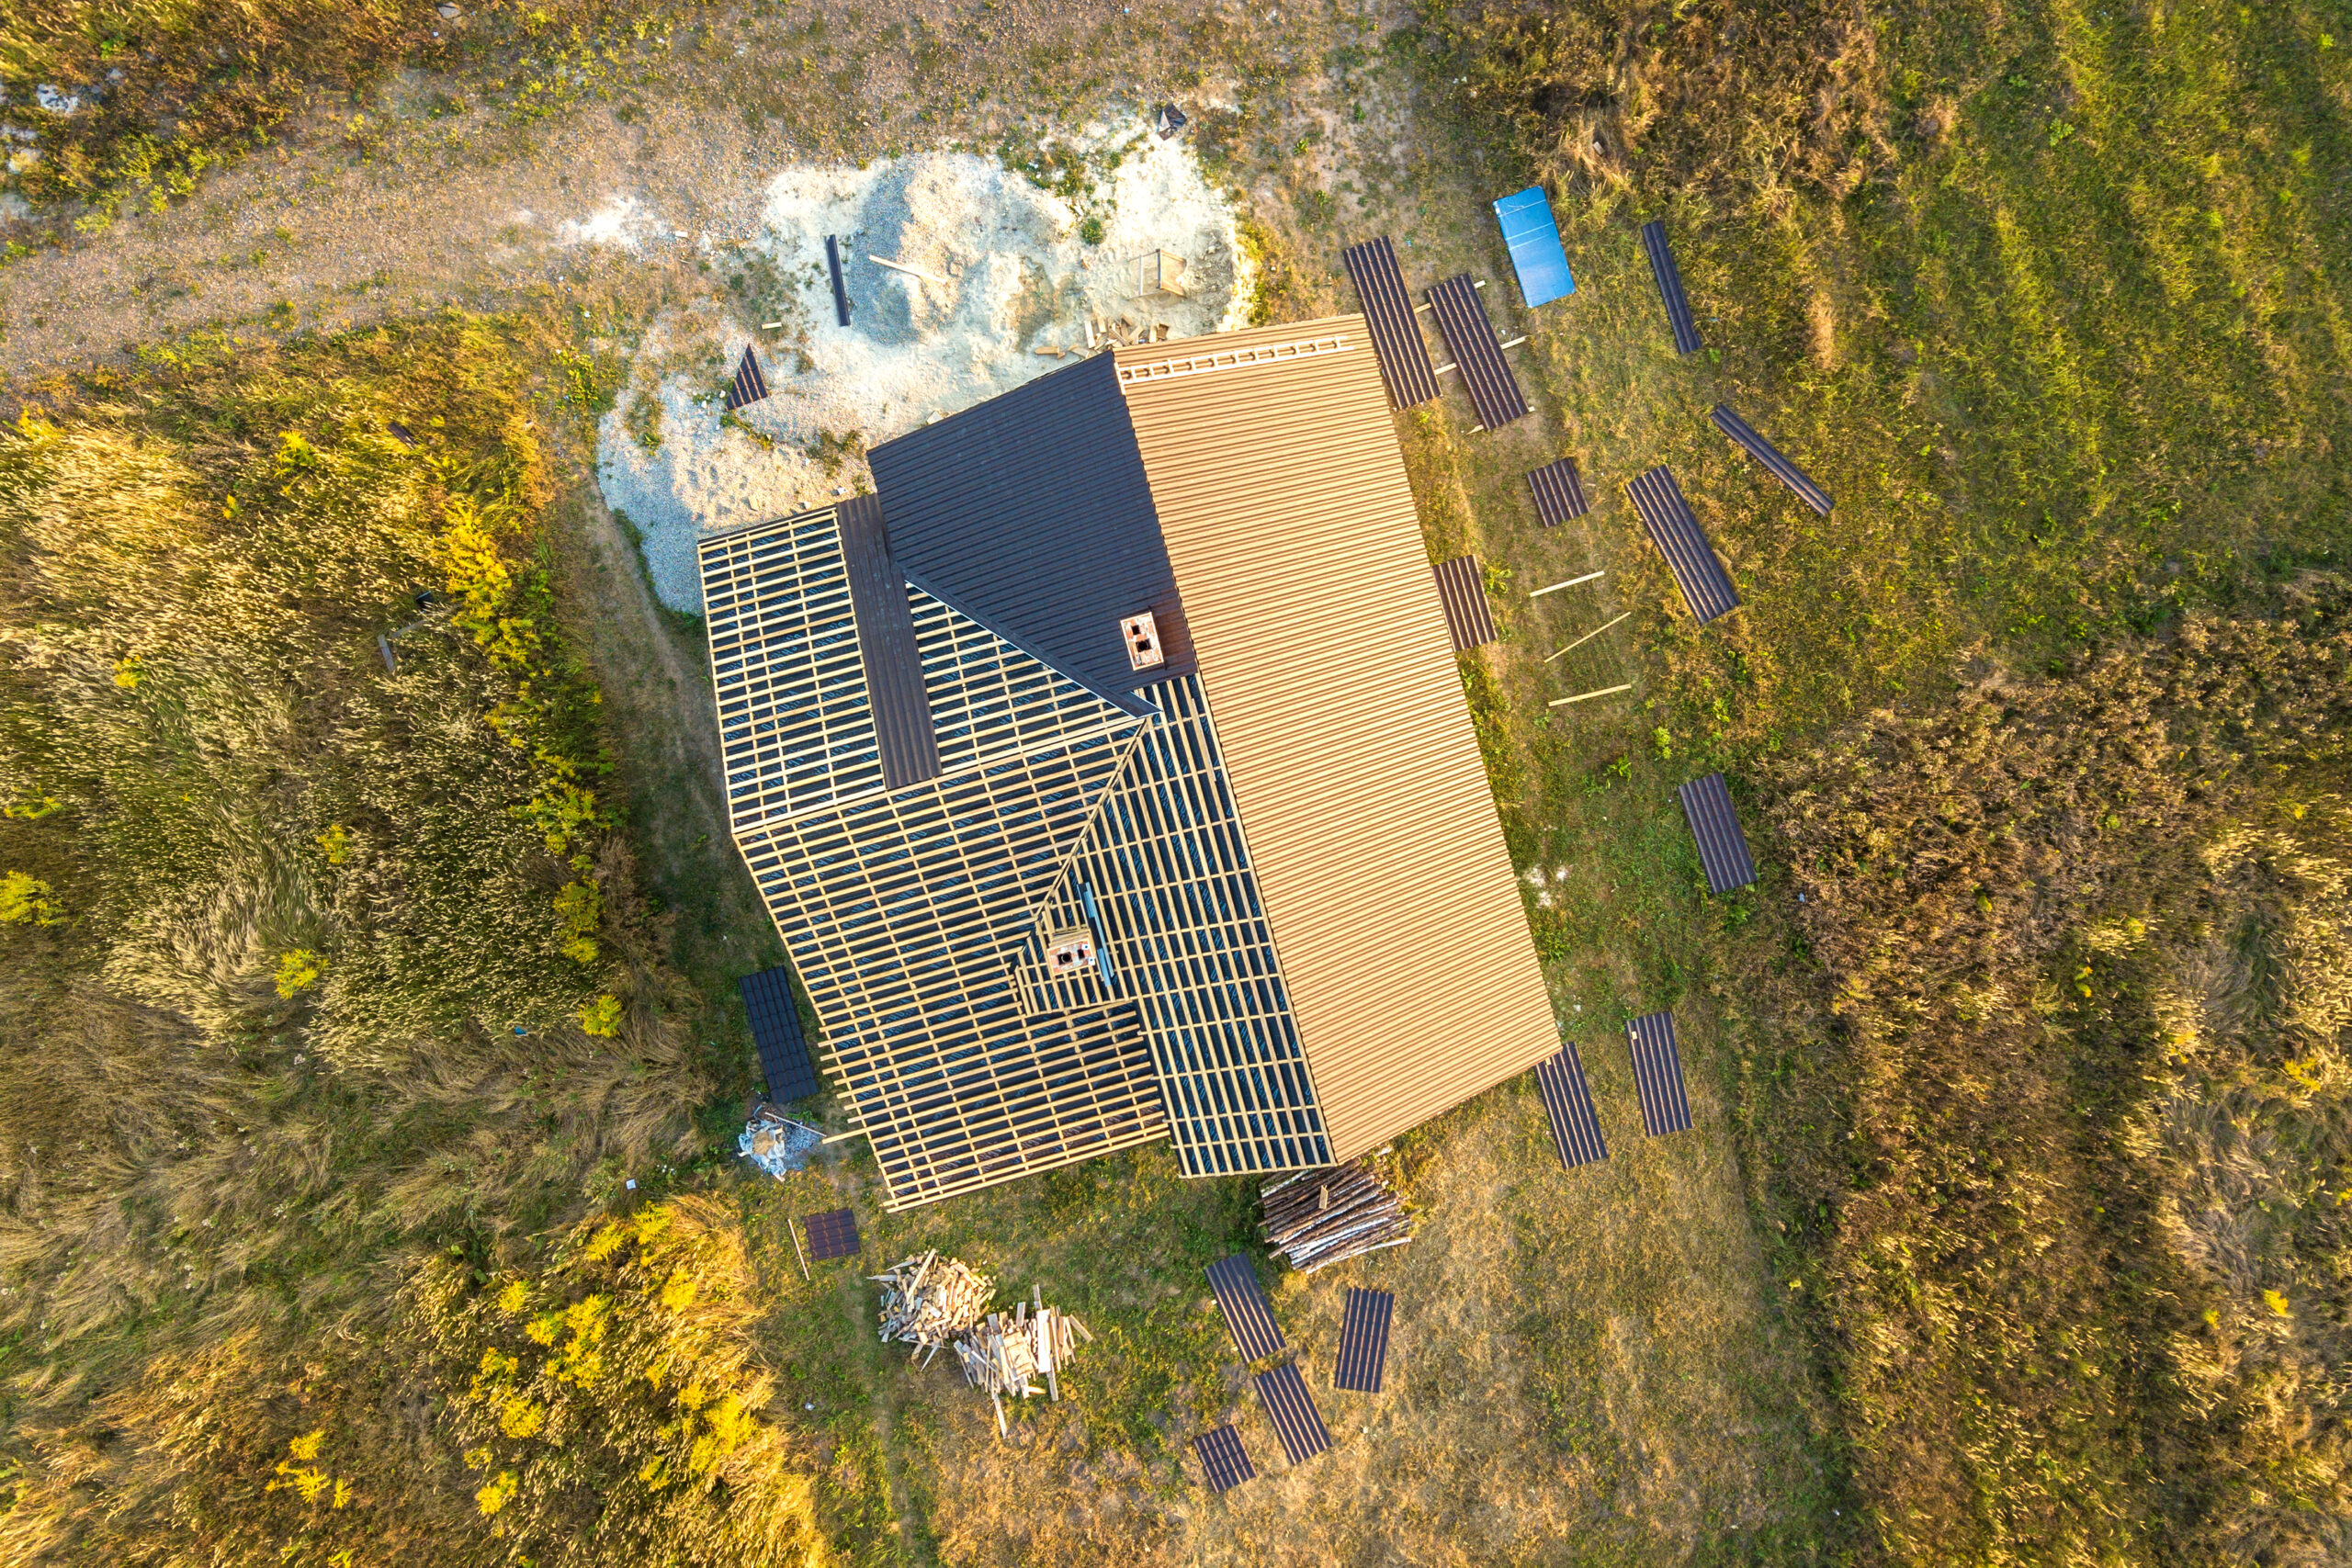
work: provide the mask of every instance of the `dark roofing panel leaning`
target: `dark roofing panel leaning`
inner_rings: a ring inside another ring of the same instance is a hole
[[[1342,260],[1362,303],[1385,389],[1392,409],[1400,410],[1436,399],[1438,389],[1425,344],[1392,245],[1386,235],[1344,249]]]
[[[1653,541],[1665,558],[1692,612],[1702,625],[1729,612],[1739,604],[1738,595],[1667,467],[1660,466],[1627,482],[1625,489]]]
[[[1437,564],[1432,570],[1455,650],[1462,653],[1498,640],[1498,634],[1486,597],[1480,563],[1476,556],[1465,556]]]
[[[1653,220],[1643,226],[1641,236],[1652,267],[1654,278],[1666,309],[1678,355],[1690,355],[1702,346],[1662,220]]]
[[[894,559],[905,579],[1103,697],[1134,713],[1148,711],[1132,693],[1142,686],[1191,671],[1186,654],[1138,671],[1131,664],[1120,621],[1176,599],[1178,592],[1113,355],[1103,353],[879,446],[869,456]]]
[[[1719,895],[1753,884],[1758,878],[1745,839],[1735,815],[1723,773],[1714,773],[1679,786],[1679,797],[1697,844],[1711,892]]]
[[[1531,411],[1513,378],[1497,335],[1477,295],[1470,275],[1466,273],[1444,280],[1428,290],[1432,311],[1484,428],[1493,430],[1526,415]]]
[[[1732,440],[1758,459],[1776,479],[1820,514],[1826,517],[1832,511],[1832,500],[1798,466],[1726,405],[1718,403],[1711,412],[1712,421]]]
[[[906,584],[891,557],[881,504],[876,496],[859,496],[843,502],[835,511],[862,661],[887,789],[895,791],[939,775],[942,765]]]
[[[821,1086],[811,1058],[788,970],[780,966],[741,977],[739,983],[770,1100],[781,1102],[814,1095]]]

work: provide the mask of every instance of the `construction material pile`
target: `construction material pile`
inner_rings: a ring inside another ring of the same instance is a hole
[[[1304,1274],[1370,1252],[1406,1244],[1412,1239],[1413,1223],[1389,1179],[1369,1159],[1350,1166],[1298,1174],[1272,1183],[1262,1190],[1262,1234],[1267,1248]]]
[[[1009,1393],[1027,1397],[1040,1392],[1034,1380],[1042,1377],[1052,1400],[1059,1401],[1058,1373],[1080,1340],[1091,1344],[1092,1337],[1080,1321],[1043,1303],[1041,1290],[1033,1286],[1033,1300],[1007,1313],[987,1311],[996,1282],[956,1259],[941,1260],[935,1250],[906,1260],[873,1280],[881,1286],[881,1337],[931,1348],[924,1366],[943,1348],[952,1346],[967,1383],[989,1392],[1001,1437],[1007,1430],[1001,1399]]]
[[[822,1143],[822,1132],[783,1115],[772,1106],[762,1105],[754,1111],[739,1138],[739,1153],[764,1171],[780,1180],[805,1168],[808,1156]]]

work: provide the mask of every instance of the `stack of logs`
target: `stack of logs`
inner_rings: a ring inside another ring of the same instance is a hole
[[[1262,1190],[1262,1234],[1267,1248],[1304,1273],[1369,1252],[1403,1245],[1412,1240],[1412,1222],[1388,1179],[1368,1160],[1346,1167],[1302,1173],[1272,1183]]]
[[[881,1337],[931,1348],[923,1364],[952,1345],[967,1383],[989,1392],[1001,1437],[1007,1429],[1001,1398],[1008,1393],[1028,1397],[1039,1392],[1033,1380],[1042,1376],[1052,1400],[1059,1401],[1058,1373],[1080,1341],[1091,1343],[1091,1335],[1079,1320],[1043,1303],[1041,1290],[1033,1286],[1033,1301],[1008,1314],[987,1311],[996,1283],[956,1259],[940,1260],[936,1250],[905,1260],[873,1280],[881,1285]]]

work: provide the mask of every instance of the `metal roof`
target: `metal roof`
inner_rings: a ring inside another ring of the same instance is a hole
[[[1340,1343],[1333,1371],[1333,1387],[1370,1394],[1381,1393],[1394,1298],[1390,1292],[1351,1287],[1348,1291]]]
[[[1574,459],[1566,457],[1531,472],[1528,476],[1536,502],[1539,520],[1546,525],[1555,525],[1586,515],[1591,508]]]
[[[729,412],[747,404],[766,399],[770,394],[753,348],[747,345],[740,361],[738,368],[723,400],[725,410]]]
[[[1399,410],[1434,400],[1439,392],[1424,339],[1391,242],[1385,235],[1343,250],[1343,265],[1361,301],[1391,406]]]
[[[1800,468],[1726,405],[1718,402],[1711,412],[1712,421],[1732,440],[1758,459],[1775,478],[1821,515],[1829,515],[1834,506],[1826,492]]]
[[[1295,1363],[1285,1362],[1256,1376],[1253,1381],[1270,1420],[1275,1427],[1289,1461],[1295,1466],[1331,1449],[1329,1431]]]
[[[1756,869],[1732,806],[1724,774],[1719,772],[1682,784],[1678,793],[1695,840],[1711,893],[1720,895],[1753,884],[1757,879]]]
[[[821,1085],[812,1063],[788,968],[775,967],[741,977],[739,983],[770,1100],[781,1102],[816,1094]]]
[[[1625,489],[1651,539],[1663,555],[1696,619],[1703,625],[1738,606],[1737,592],[1667,466],[1659,466],[1626,482]]]
[[[1679,1057],[1676,1034],[1671,1011],[1658,1011],[1629,1021],[1627,1034],[1645,1132],[1653,1137],[1690,1130],[1692,1121]]]
[[[1142,686],[1188,671],[1181,654],[1141,671],[1132,666],[1119,624],[1127,615],[1175,610],[1178,593],[1111,355],[1097,355],[874,448],[869,457],[895,561],[909,581],[1080,683],[1136,714],[1148,710],[1132,693]]]
[[[1576,287],[1545,192],[1539,184],[1494,201],[1493,205],[1526,305],[1532,308],[1574,294]]]
[[[1497,335],[1468,273],[1443,280],[1427,291],[1432,312],[1484,429],[1495,429],[1529,414],[1530,409],[1512,375]]]
[[[854,1210],[844,1208],[809,1215],[802,1222],[808,1236],[809,1257],[812,1261],[822,1261],[854,1256],[863,1249]]]
[[[1661,220],[1652,220],[1642,227],[1641,238],[1652,267],[1654,279],[1668,314],[1672,335],[1678,355],[1690,355],[1702,346],[1689,301],[1668,243],[1665,226]]]
[[[906,584],[890,556],[878,497],[864,496],[844,501],[835,511],[885,788],[900,789],[939,774],[942,765]]]
[[[1206,1272],[1216,1301],[1245,1363],[1281,1353],[1287,1346],[1259,1286],[1254,1269],[1246,1256],[1236,1254],[1207,1267]]]
[[[1574,1042],[1564,1042],[1560,1053],[1535,1066],[1539,1093],[1544,1106],[1556,1152],[1564,1169],[1606,1160],[1608,1153]]]
[[[1193,1443],[1206,1482],[1213,1492],[1220,1494],[1255,1477],[1256,1472],[1234,1427],[1225,1424],[1199,1436]]]
[[[1334,1161],[1351,1159],[1554,1054],[1559,1036],[1468,711],[1381,378],[1361,317],[1349,316],[1114,352],[1257,885]],[[1344,669],[1346,702],[1317,675]]]
[[[1466,652],[1497,640],[1498,636],[1486,595],[1481,567],[1476,556],[1464,556],[1434,565],[1432,573],[1456,652]]]

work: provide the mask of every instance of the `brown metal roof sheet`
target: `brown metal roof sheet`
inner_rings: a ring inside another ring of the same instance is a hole
[[[1337,1162],[1364,1153],[1556,1052],[1560,1041],[1478,750],[1377,366],[1362,317],[1351,316],[1114,351],[1276,950]]]
[[[1391,243],[1385,235],[1343,250],[1342,261],[1362,301],[1391,404],[1400,410],[1436,399],[1438,389],[1424,340]]]
[[[1471,276],[1467,272],[1442,281],[1427,291],[1442,338],[1453,355],[1483,428],[1493,430],[1529,414],[1530,409],[1510,371],[1500,343],[1478,297]]]
[[[1456,651],[1465,652],[1497,640],[1498,636],[1485,592],[1482,570],[1476,556],[1463,556],[1433,566],[1432,572]]]

